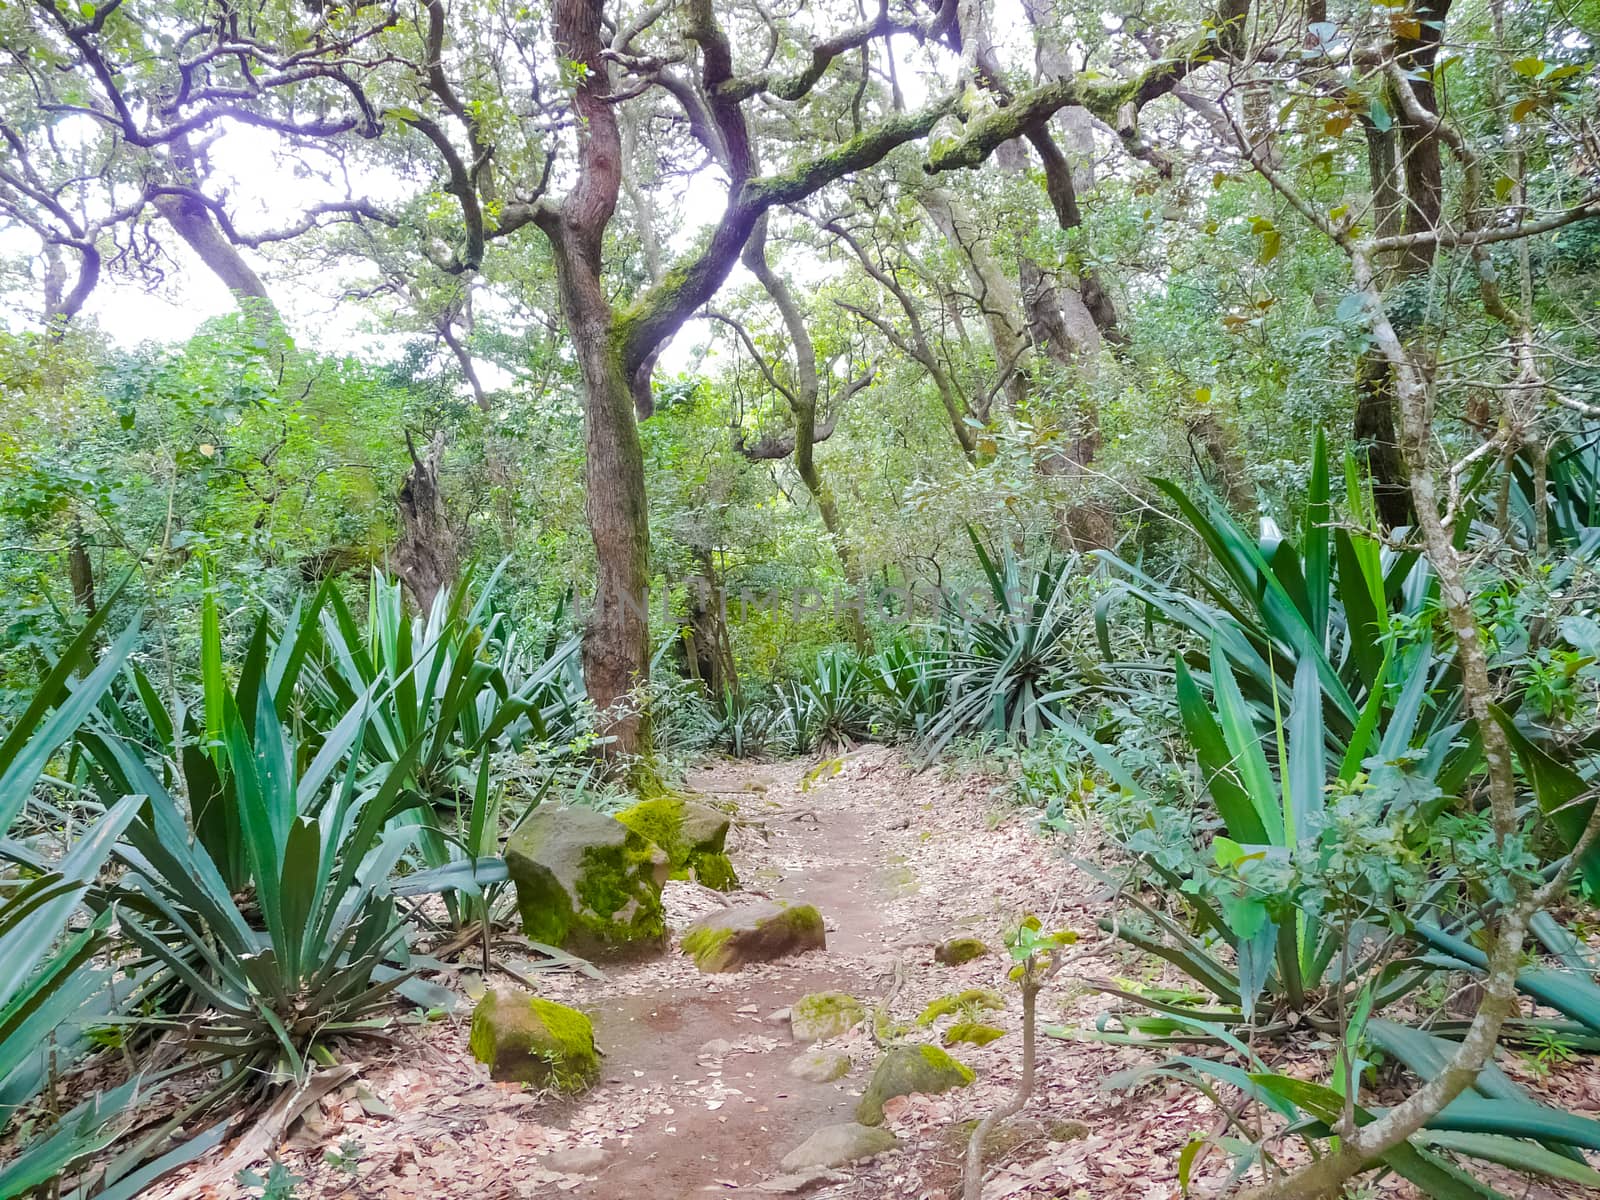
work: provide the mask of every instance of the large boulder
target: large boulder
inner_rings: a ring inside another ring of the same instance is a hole
[[[894,1096],[937,1093],[969,1085],[974,1079],[973,1072],[941,1049],[930,1045],[900,1045],[890,1049],[879,1062],[856,1110],[857,1121],[864,1125],[874,1126],[883,1123],[883,1104]]]
[[[542,807],[530,814],[508,838],[504,856],[509,876],[515,885],[524,932],[530,939],[588,954],[621,949],[663,946],[667,935],[660,893],[667,874],[667,857],[659,848],[612,817],[584,808]]]
[[[721,891],[732,890],[739,882],[725,850],[725,843],[731,822],[729,816],[710,807],[678,796],[666,795],[641,802],[617,815],[619,821],[660,848],[667,855],[670,878],[687,879],[692,874],[702,885]]]
[[[864,1007],[860,1001],[846,993],[831,991],[810,994],[799,999],[790,1007],[791,1032],[796,1041],[809,1043],[841,1036],[861,1022],[866,1015]]]
[[[899,1140],[886,1130],[868,1127],[860,1124],[847,1123],[825,1127],[814,1134],[782,1160],[781,1169],[791,1172],[809,1168],[832,1168],[898,1148]]]
[[[470,1047],[475,1058],[489,1066],[492,1079],[505,1082],[519,1082],[569,1092],[579,1091],[599,1076],[600,1063],[589,1018],[577,1010],[512,989],[498,989],[488,992],[474,1009],[470,1032]]]
[[[736,972],[747,963],[773,960],[825,947],[825,935],[822,918],[814,906],[765,901],[722,909],[696,921],[684,934],[682,946],[703,973]]]

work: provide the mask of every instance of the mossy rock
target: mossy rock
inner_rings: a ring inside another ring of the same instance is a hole
[[[791,1005],[790,1021],[792,1034],[796,1041],[809,1043],[841,1036],[861,1022],[866,1016],[866,1009],[858,999],[841,992],[832,991],[809,994]]]
[[[939,1047],[928,1045],[902,1045],[891,1048],[879,1062],[856,1110],[856,1119],[861,1124],[871,1126],[880,1124],[884,1118],[883,1105],[891,1098],[902,1095],[940,1093],[954,1088],[968,1086],[975,1078],[974,1073]]]
[[[931,1025],[941,1017],[954,1014],[982,1010],[1001,1011],[1005,1006],[1004,998],[991,989],[974,988],[941,996],[929,1004],[917,1018],[917,1024],[923,1026]]]
[[[849,1123],[824,1127],[815,1133],[781,1161],[783,1171],[800,1172],[810,1169],[833,1169],[898,1148],[899,1140],[885,1130],[871,1128],[858,1124]]]
[[[721,891],[732,890],[738,883],[731,861],[725,852],[725,843],[731,822],[729,816],[717,810],[677,795],[663,795],[639,803],[617,815],[617,820],[661,849],[667,856],[669,878],[688,879],[692,874],[702,885]]]
[[[685,933],[681,946],[703,973],[735,972],[747,963],[773,960],[825,947],[825,935],[822,918],[816,909],[809,905],[789,905],[779,902],[760,902],[718,910],[695,922]]]
[[[788,1072],[791,1076],[814,1083],[826,1083],[835,1081],[848,1074],[851,1064],[849,1056],[841,1052],[818,1049],[802,1055],[789,1064]]]
[[[474,1009],[470,1032],[470,1048],[475,1058],[489,1066],[492,1079],[505,1082],[519,1082],[569,1092],[581,1091],[600,1074],[600,1062],[589,1018],[575,1009],[510,989],[498,989],[488,992]]]
[[[667,855],[613,817],[584,808],[542,807],[534,811],[509,837],[504,856],[509,876],[515,885],[524,932],[530,939],[589,955],[624,949],[656,948],[665,945],[666,929],[660,891],[667,874]]]
[[[962,1043],[983,1046],[1004,1036],[1006,1031],[994,1026],[972,1021],[962,1021],[952,1024],[945,1032],[941,1041],[947,1047]]]
[[[950,966],[961,965],[992,953],[989,947],[979,938],[966,936],[949,939],[935,949],[934,957],[937,962]]]

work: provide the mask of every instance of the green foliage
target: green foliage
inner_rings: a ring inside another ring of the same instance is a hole
[[[205,1016],[139,1018],[157,1028],[201,1028],[214,1060],[227,1066],[226,1081],[235,1086],[256,1086],[264,1068],[305,1081],[313,1053],[330,1038],[356,1034],[411,972],[404,968],[405,932],[389,888],[389,876],[417,832],[414,826],[392,825],[418,745],[408,746],[379,786],[359,789],[359,759],[351,752],[369,730],[365,714],[338,740],[323,745],[322,761],[349,761],[338,775],[315,762],[302,773],[296,746],[284,729],[264,683],[257,703],[253,738],[233,703],[224,706],[222,736],[240,807],[238,818],[255,887],[250,906],[241,906],[202,844],[189,842],[183,807],[125,744],[104,739],[95,753],[101,785],[109,792],[144,795],[147,804],[117,853],[127,871],[114,894],[125,934],[150,962],[170,972],[199,1003]]]
[[[926,746],[930,758],[960,734],[997,732],[1027,742],[1049,729],[1076,691],[1069,676],[1074,641],[1081,628],[1080,577],[1075,560],[1047,560],[1030,572],[1009,552],[997,567],[975,533],[969,531],[994,604],[990,613],[950,613],[944,622],[951,648],[940,668],[944,707],[927,729]]]

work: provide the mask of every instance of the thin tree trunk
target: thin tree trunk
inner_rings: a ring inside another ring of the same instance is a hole
[[[94,573],[81,526],[75,523],[69,550],[69,575],[74,604],[83,610],[86,616],[93,616],[97,608]]]
[[[1017,407],[1025,401],[1029,390],[1026,370],[1029,347],[1021,314],[1021,303],[1015,288],[996,262],[971,220],[945,188],[929,187],[920,193],[917,199],[942,234],[959,248],[962,267],[975,296],[993,346],[997,378],[1010,406]],[[987,422],[988,413],[980,410],[976,416]]]
[[[396,573],[409,590],[421,613],[425,615],[430,612],[438,595],[453,585],[459,573],[460,561],[456,539],[450,525],[440,486],[439,471],[445,446],[443,433],[436,435],[423,454],[419,455],[408,431],[406,441],[413,464],[401,487],[397,500],[402,528],[401,535],[392,556]]]
[[[247,314],[260,317],[269,325],[279,320],[278,311],[263,281],[219,227],[207,207],[189,196],[162,194],[152,199],[153,206],[210,271],[227,287]],[[183,185],[194,189],[198,184],[194,151],[185,137],[173,139],[170,157]]]

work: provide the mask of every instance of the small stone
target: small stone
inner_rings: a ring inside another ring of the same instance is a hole
[[[797,1078],[816,1083],[827,1083],[841,1078],[849,1072],[851,1061],[848,1055],[837,1051],[816,1050],[802,1055],[794,1060],[788,1068],[788,1073]]]
[[[580,1090],[599,1076],[600,1064],[589,1017],[574,1009],[512,989],[497,989],[486,994],[473,1011],[469,1044],[474,1057],[490,1066],[491,1077],[497,1081],[548,1086],[567,1093]]]
[[[570,1175],[590,1175],[601,1171],[610,1159],[608,1153],[599,1147],[579,1146],[568,1150],[556,1151],[546,1156],[540,1164],[555,1172]]]
[[[930,1045],[902,1045],[891,1048],[879,1062],[856,1110],[857,1120],[864,1125],[878,1125],[883,1121],[883,1103],[894,1096],[937,1093],[971,1084],[974,1078],[973,1072],[941,1049]]]
[[[830,1168],[871,1157],[899,1147],[899,1140],[888,1131],[854,1123],[826,1126],[814,1134],[782,1160],[781,1167],[785,1172],[797,1172],[810,1167]]]
[[[980,939],[968,935],[951,939],[936,947],[934,957],[937,962],[950,966],[960,965],[990,954],[992,950]]]
[[[947,1029],[942,1039],[943,1044],[947,1047],[962,1043],[982,1046],[1005,1036],[1005,1031],[997,1027],[973,1021],[961,1021],[953,1024]]]
[[[825,947],[825,935],[821,916],[812,905],[790,905],[781,902],[765,901],[720,909],[698,920],[684,933],[682,949],[692,957],[701,972],[720,973],[737,971],[747,963],[769,961]]]
[[[866,1014],[862,1003],[846,993],[831,991],[809,994],[796,1001],[791,1008],[791,1032],[796,1042],[809,1043],[841,1036],[861,1022]]]
[[[791,1008],[781,1008],[769,1013],[763,1018],[764,1024],[775,1025],[784,1025],[790,1022]]]
[[[823,1183],[847,1181],[850,1176],[830,1169],[814,1168],[803,1171],[776,1176],[752,1185],[754,1193],[762,1195],[799,1195]],[[730,1193],[719,1190],[719,1194],[727,1200],[736,1200],[747,1193],[742,1191]]]
[[[733,1051],[733,1045],[725,1039],[711,1039],[701,1046],[698,1052],[699,1057],[720,1059]]]

